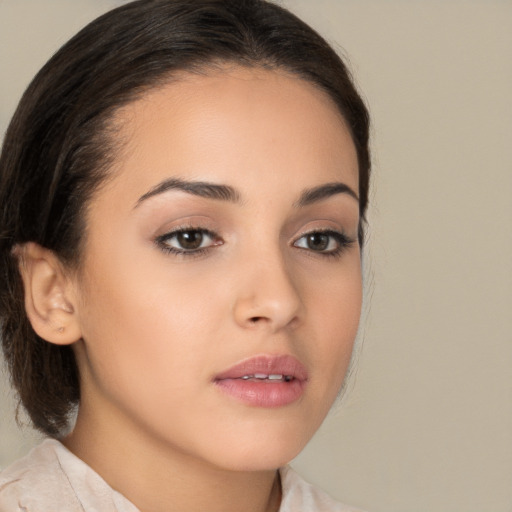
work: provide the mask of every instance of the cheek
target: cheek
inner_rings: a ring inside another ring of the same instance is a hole
[[[329,375],[329,379],[323,381],[330,389],[329,394],[335,396],[342,382],[351,358],[354,341],[357,333],[361,311],[362,297],[362,285],[360,259],[358,255],[349,260],[337,274],[331,275],[329,279],[325,279],[323,285],[311,286],[311,294],[309,302],[309,314],[316,328],[316,346],[312,352],[312,358],[315,362],[314,366]]]
[[[210,293],[204,291],[215,285],[196,276],[188,275],[180,269],[174,271],[165,258],[144,251],[140,254],[132,254],[130,258],[98,258],[89,264],[88,278],[84,288],[83,300],[82,331],[92,368],[96,369],[101,380],[121,386],[130,386],[136,381],[147,387],[154,381],[162,388],[178,381],[187,367],[191,373],[204,371],[203,359],[208,358],[212,349],[208,341],[213,326],[218,325],[221,314],[217,301],[212,302]],[[108,360],[108,369],[103,362]]]

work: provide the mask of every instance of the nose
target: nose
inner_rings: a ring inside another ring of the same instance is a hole
[[[299,323],[303,305],[300,294],[291,269],[287,267],[280,254],[269,256],[265,254],[265,257],[246,259],[244,267],[244,277],[239,282],[237,289],[237,295],[234,306],[234,318],[237,324],[244,328],[265,328],[274,333],[282,329],[294,327]]]

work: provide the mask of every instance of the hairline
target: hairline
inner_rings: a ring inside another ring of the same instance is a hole
[[[164,72],[136,90],[128,91],[128,98],[100,113],[100,121],[105,125],[98,131],[98,135],[106,135],[108,144],[112,150],[108,164],[98,168],[101,176],[92,189],[89,196],[81,206],[81,215],[79,221],[82,225],[82,234],[72,260],[66,262],[66,266],[80,274],[86,247],[89,222],[88,215],[95,197],[103,187],[107,187],[115,178],[120,170],[118,165],[130,143],[131,139],[128,135],[123,137],[123,128],[130,121],[123,117],[123,112],[135,104],[145,101],[149,96],[188,78],[207,77],[240,69],[269,71],[308,84],[320,93],[322,97],[328,101],[339,116],[340,120],[348,131],[357,153],[356,140],[351,128],[343,112],[330,93],[313,79],[285,65],[273,63],[267,59],[258,60],[213,58],[202,62],[198,61],[187,66]],[[358,157],[358,183],[360,175],[360,163]]]

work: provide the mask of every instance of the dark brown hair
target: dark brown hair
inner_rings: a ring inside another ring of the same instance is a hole
[[[58,51],[36,76],[23,96],[7,131],[0,159],[0,319],[3,350],[13,384],[35,427],[47,434],[57,436],[68,427],[69,415],[80,399],[79,377],[72,348],[44,342],[32,329],[24,309],[23,288],[13,248],[30,240],[52,250],[67,265],[78,265],[85,231],[84,213],[90,197],[105,178],[116,153],[115,127],[110,123],[116,111],[151,88],[164,83],[175,73],[181,71],[200,71],[213,64],[225,62],[284,70],[316,85],[334,100],[350,129],[358,155],[361,224],[359,234],[361,245],[368,197],[370,161],[368,145],[369,120],[367,111],[344,64],[331,47],[311,28],[285,9],[263,0],[138,0],[111,11],[89,24]]]

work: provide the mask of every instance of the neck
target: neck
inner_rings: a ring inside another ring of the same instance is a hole
[[[235,471],[219,468],[206,461],[197,459],[145,434],[142,429],[111,417],[104,417],[100,420],[87,414],[87,408],[82,404],[74,432],[63,441],[66,446],[93,469],[114,489],[122,494],[142,512],[166,512],[171,509],[186,512],[240,512],[276,512],[279,508],[281,493],[278,472],[274,470],[264,471]]]

